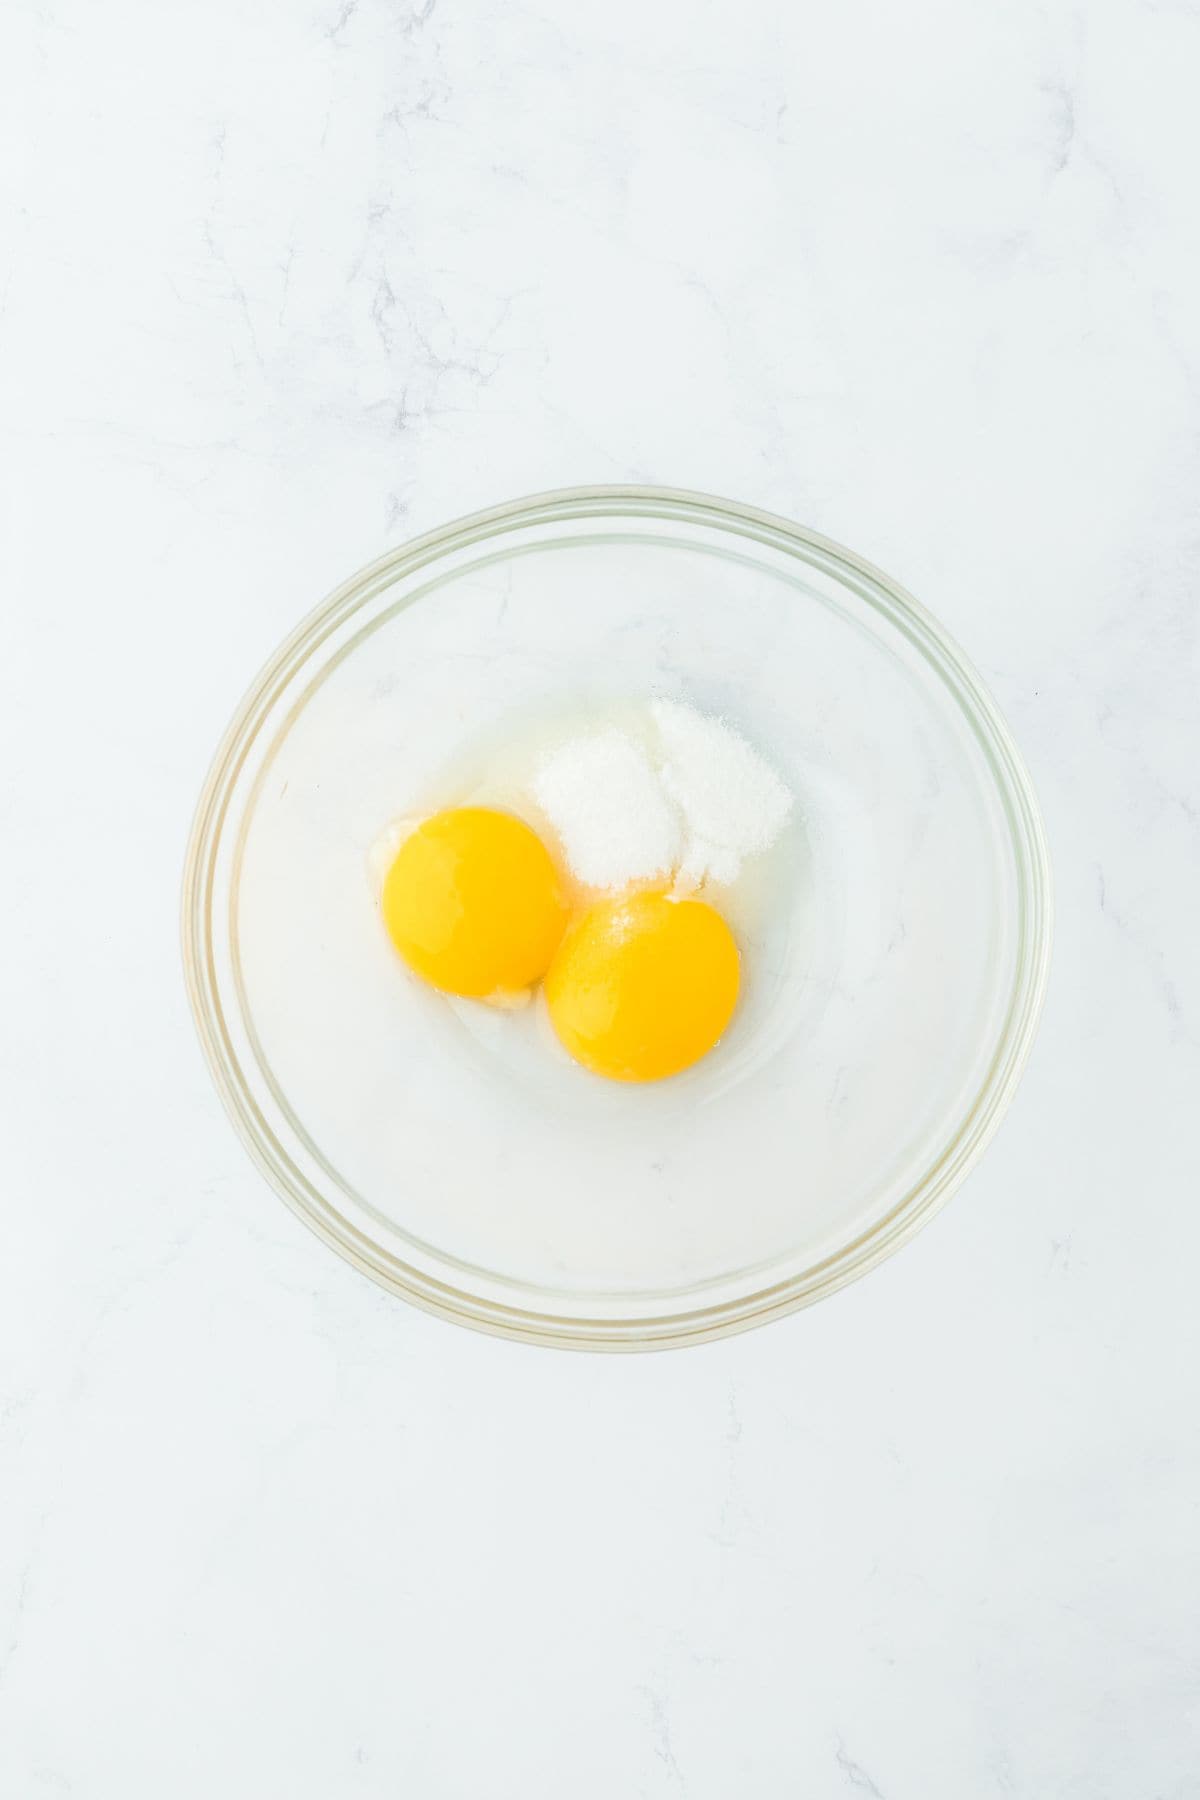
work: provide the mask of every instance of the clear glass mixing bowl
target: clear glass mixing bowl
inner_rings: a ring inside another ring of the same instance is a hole
[[[568,490],[507,504],[421,537],[354,576],[301,625],[258,676],[221,744],[201,796],[187,858],[182,919],[187,982],[202,1043],[223,1100],[247,1148],[280,1195],[330,1244],[382,1285],[456,1321],[543,1343],[621,1349],[687,1344],[762,1322],[830,1293],[895,1250],[960,1185],[1009,1103],[1031,1045],[1047,976],[1051,908],[1047,850],[1030,780],[997,709],[964,656],[916,601],[856,556],[788,521],[700,494],[637,487]],[[803,831],[802,892],[781,944],[750,947],[752,1021],[741,1047],[672,1082],[629,1090],[587,1076],[540,1080],[532,1063],[410,980],[386,947],[364,876],[364,855],[383,824],[430,792],[462,751],[541,711],[581,713],[667,691],[744,728],[793,787]]]

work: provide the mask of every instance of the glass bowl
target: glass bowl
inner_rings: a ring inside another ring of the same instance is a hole
[[[899,1247],[959,1186],[1000,1121],[1026,1061],[1043,997],[1052,927],[1045,839],[1029,778],[1002,718],[970,664],[923,607],[861,558],[790,522],[732,502],[668,489],[598,487],[535,496],[468,517],[396,550],[350,579],[301,624],[260,673],[224,737],[201,795],[184,871],[183,934],[187,982],[201,1041],[222,1098],[249,1152],[277,1191],[324,1240],[382,1285],[454,1321],[545,1344],[622,1350],[692,1343],[763,1322],[831,1293]],[[632,1089],[508,1054],[505,1024],[419,988],[388,948],[363,869],[380,827],[433,791],[462,754],[543,711],[579,715],[663,691],[728,718],[757,743],[795,791],[803,845],[782,944],[748,946],[748,1025],[685,1077]]]

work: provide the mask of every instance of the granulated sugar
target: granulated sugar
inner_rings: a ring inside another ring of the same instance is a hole
[[[658,702],[650,709],[664,750],[660,779],[685,820],[684,850],[679,872],[684,881],[699,883],[707,877],[727,885],[736,879],[744,857],[769,849],[789,813],[792,797],[785,784],[743,737],[723,722],[676,703]]]
[[[671,876],[681,857],[680,819],[646,753],[631,737],[614,728],[592,736],[568,740],[541,766],[533,788],[538,803],[556,829],[572,872],[579,881],[593,887],[616,888],[633,881]]]
[[[726,886],[736,880],[744,858],[767,850],[777,837],[792,804],[792,795],[773,769],[731,726],[682,704],[662,701],[646,709],[646,742],[616,727],[567,740],[544,761],[535,779],[535,797],[557,832],[572,873],[587,886],[612,889],[643,880],[672,878],[685,890],[710,880]]]

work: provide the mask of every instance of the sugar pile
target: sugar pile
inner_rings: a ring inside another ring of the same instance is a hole
[[[777,774],[739,734],[723,722],[676,703],[659,702],[651,710],[663,747],[662,782],[685,821],[685,845],[679,874],[697,883],[708,877],[726,885],[737,878],[743,858],[766,850],[774,842],[791,807],[791,794]]]
[[[710,880],[726,886],[736,880],[744,858],[767,850],[778,836],[793,801],[789,790],[772,768],[732,727],[683,704],[663,701],[652,704],[646,713],[644,738],[614,727],[568,739],[543,761],[534,781],[534,796],[556,831],[574,876],[587,886],[612,889],[641,880],[672,878],[685,889]]]
[[[644,750],[625,733],[611,728],[596,735],[568,740],[542,765],[535,782],[535,798],[556,828],[573,874],[586,885],[604,888],[619,887],[631,881],[671,875],[680,860],[682,844],[679,818]]]

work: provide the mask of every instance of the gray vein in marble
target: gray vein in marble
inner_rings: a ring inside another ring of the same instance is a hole
[[[1176,1040],[1195,1041],[1185,1015],[1178,987],[1168,969],[1164,950],[1148,936],[1146,928],[1131,914],[1114,906],[1108,893],[1103,867],[1097,862],[1095,871],[1098,910],[1138,954],[1154,981]]]
[[[1062,173],[1068,165],[1076,135],[1076,101],[1074,88],[1061,79],[1042,83],[1042,92],[1048,96],[1056,109],[1055,138],[1052,148],[1052,178]]]
[[[714,1542],[723,1548],[731,1548],[737,1539],[733,1524],[734,1502],[739,1472],[737,1450],[743,1435],[743,1423],[740,1415],[737,1386],[732,1380],[728,1385],[726,1399],[727,1420],[724,1435],[726,1454],[726,1473],[725,1490],[715,1531],[711,1534]]]
[[[247,294],[218,239],[216,227],[223,195],[222,182],[226,155],[227,127],[222,123],[213,139],[214,163],[211,176],[213,191],[210,204],[201,222],[202,237],[212,259],[224,271],[230,293],[244,321],[254,360],[260,372],[265,374],[265,365]]]
[[[282,277],[282,288],[277,315],[277,324],[281,329],[284,324],[284,318],[290,285],[291,276],[295,253],[295,243],[290,243],[287,247],[284,257],[278,266]]]
[[[1068,1232],[1061,1237],[1050,1238],[1051,1250],[1048,1266],[1048,1272],[1057,1272],[1064,1277],[1070,1274],[1073,1243],[1072,1234]]]
[[[849,1755],[843,1740],[839,1737],[836,1744],[835,1753],[837,1763],[852,1788],[871,1797],[871,1800],[885,1800],[882,1792],[875,1782],[863,1767]]]
[[[34,1551],[32,1547],[22,1567],[10,1621],[8,1642],[0,1655],[0,1687],[3,1686],[8,1670],[20,1646],[21,1630],[30,1595]],[[46,1523],[44,1514],[41,1524]]]
[[[39,1765],[34,1771],[35,1779],[41,1788],[51,1788],[58,1793],[66,1795],[72,1794],[75,1790],[70,1780],[60,1772],[50,1769],[43,1765]]]
[[[432,17],[438,4],[438,0],[423,0],[423,3],[412,8],[408,18],[400,27],[403,36],[410,37],[420,30]]]
[[[639,1690],[645,1698],[650,1710],[654,1754],[682,1793],[686,1793],[686,1784],[674,1753],[667,1697],[654,1686],[643,1684]]]
[[[324,33],[331,42],[338,42],[359,9],[359,0],[343,0],[336,22]]]

